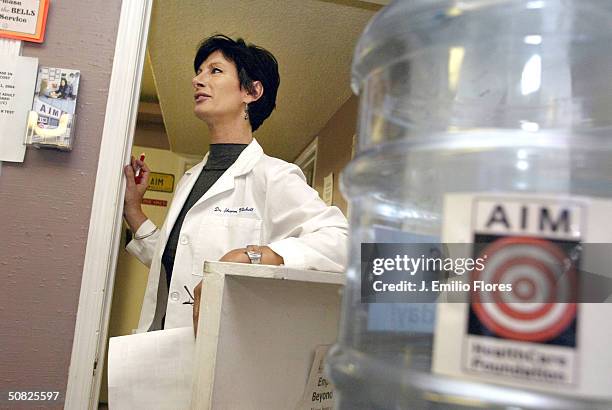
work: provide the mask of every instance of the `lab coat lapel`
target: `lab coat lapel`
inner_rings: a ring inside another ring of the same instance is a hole
[[[171,231],[178,217],[178,216],[202,170],[208,159],[208,152],[202,162],[201,162],[189,170],[185,172],[179,188],[181,189],[177,189],[167,216],[165,225],[166,229],[162,233],[162,245],[161,249],[164,249]]]
[[[198,206],[214,196],[233,189],[234,187],[234,176],[230,168],[221,176],[199,200],[195,203],[193,207]]]
[[[251,170],[264,153],[261,147],[254,138],[249,145],[245,148],[236,161],[212,186],[194,205],[194,208],[205,202],[215,196],[230,190],[233,190],[235,186],[235,178],[251,171]]]

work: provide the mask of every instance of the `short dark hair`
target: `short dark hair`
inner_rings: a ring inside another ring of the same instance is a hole
[[[264,91],[262,96],[256,101],[249,104],[249,120],[253,131],[257,130],[262,123],[270,116],[276,105],[277,92],[280,82],[277,60],[270,52],[253,44],[246,44],[242,38],[234,40],[227,36],[221,34],[217,34],[203,40],[199,46],[194,59],[194,71],[197,73],[201,65],[209,55],[216,51],[220,51],[225,58],[233,62],[236,66],[241,88],[253,92],[253,82],[258,80],[262,83]]]

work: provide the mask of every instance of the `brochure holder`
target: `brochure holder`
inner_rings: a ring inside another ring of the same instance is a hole
[[[80,79],[80,71],[68,69],[42,66],[39,69],[35,94],[32,109],[28,114],[26,131],[24,143],[29,146],[33,146],[37,148],[52,148],[71,152],[74,143],[77,99]]]

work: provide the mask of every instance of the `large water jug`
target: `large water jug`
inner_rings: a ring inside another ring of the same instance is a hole
[[[337,391],[336,408],[344,410],[485,408],[528,409],[612,409],[612,307],[601,298],[583,299],[578,303],[524,303],[547,278],[550,259],[581,264],[567,284],[584,284],[583,272],[596,272],[591,277],[610,275],[612,252],[586,252],[588,244],[611,244],[612,238],[612,0],[398,0],[383,8],[367,26],[357,46],[352,67],[352,89],[360,96],[357,154],[343,173],[342,188],[350,203],[351,244],[339,339],[328,357],[328,371]],[[420,244],[478,244],[485,244],[498,265],[488,270],[489,277],[504,278],[514,286],[513,303],[424,303],[405,292],[393,301],[367,299],[362,290],[362,243]],[[582,249],[579,260],[572,253]]]

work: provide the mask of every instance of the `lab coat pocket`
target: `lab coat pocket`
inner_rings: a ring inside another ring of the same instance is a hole
[[[228,252],[234,249],[245,247],[252,244],[261,245],[262,235],[262,219],[233,216],[225,216],[208,218],[205,223],[201,225],[200,233],[201,243],[206,245],[201,247],[202,254],[197,257],[202,263],[204,260],[213,261],[217,261]]]
[[[228,251],[233,249],[246,247],[248,245],[261,245],[262,221],[259,219],[243,217],[227,217],[227,223],[226,223],[230,249]]]

